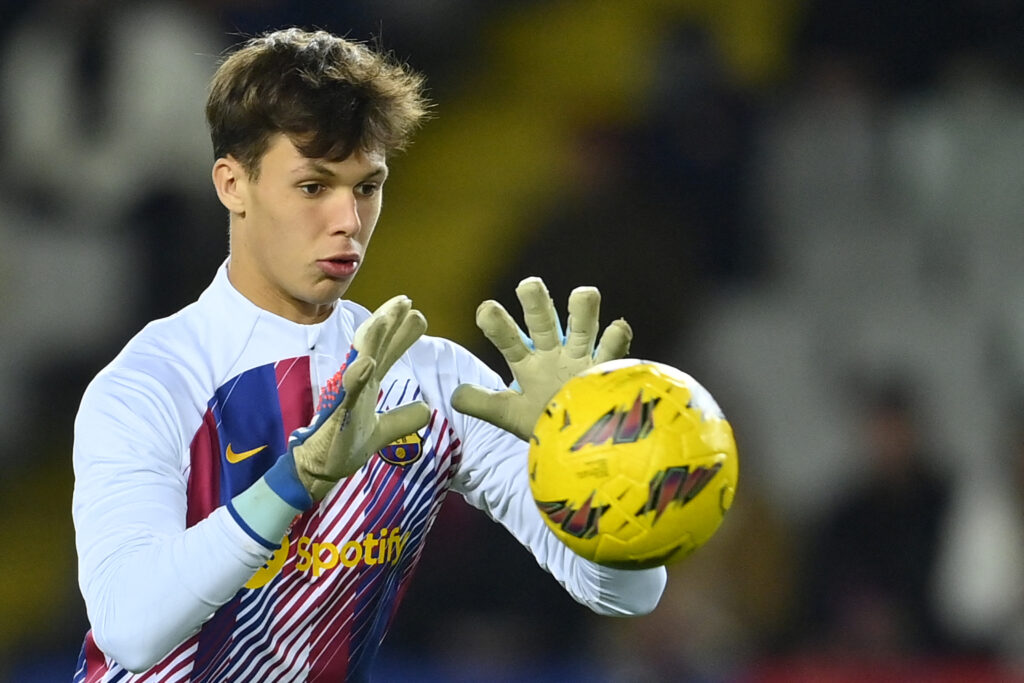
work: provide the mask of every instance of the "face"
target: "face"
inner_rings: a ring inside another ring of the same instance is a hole
[[[220,199],[231,212],[229,279],[239,291],[258,306],[296,322],[311,323],[324,320],[347,289],[359,268],[380,213],[383,185],[388,172],[383,153],[358,151],[341,162],[305,158],[285,135],[275,136],[261,161],[258,177],[251,180],[234,158],[219,159],[214,165],[214,180]]]

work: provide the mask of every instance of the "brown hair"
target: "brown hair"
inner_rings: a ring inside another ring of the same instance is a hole
[[[260,161],[274,134],[285,133],[305,157],[341,161],[358,149],[391,152],[403,150],[430,107],[423,90],[423,77],[381,52],[323,31],[311,32],[293,28],[271,32],[246,41],[223,61],[212,79],[206,110],[215,158],[234,156],[253,179],[258,176]]]

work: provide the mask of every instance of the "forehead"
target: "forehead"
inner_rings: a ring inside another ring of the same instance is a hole
[[[344,172],[361,172],[367,174],[386,171],[386,154],[381,150],[368,150],[358,149],[348,157],[342,160],[333,160],[307,157],[298,149],[289,137],[283,134],[277,134],[271,140],[261,160],[261,170],[279,173],[298,174],[313,172],[328,174],[336,174]]]

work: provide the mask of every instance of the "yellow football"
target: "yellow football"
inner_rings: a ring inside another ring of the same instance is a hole
[[[625,359],[602,363],[569,380],[549,403],[535,427],[529,450],[529,480],[535,502],[549,528],[578,555],[613,568],[638,569],[668,564],[686,557],[709,540],[719,527],[734,498],[738,474],[738,455],[732,427],[709,392],[689,375],[673,367],[652,361]]]

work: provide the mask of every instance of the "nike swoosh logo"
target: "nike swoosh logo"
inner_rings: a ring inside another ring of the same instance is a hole
[[[231,443],[229,443],[225,451],[226,458],[229,463],[235,464],[244,460],[267,448],[267,445],[263,445],[253,449],[240,452],[233,451]]]

